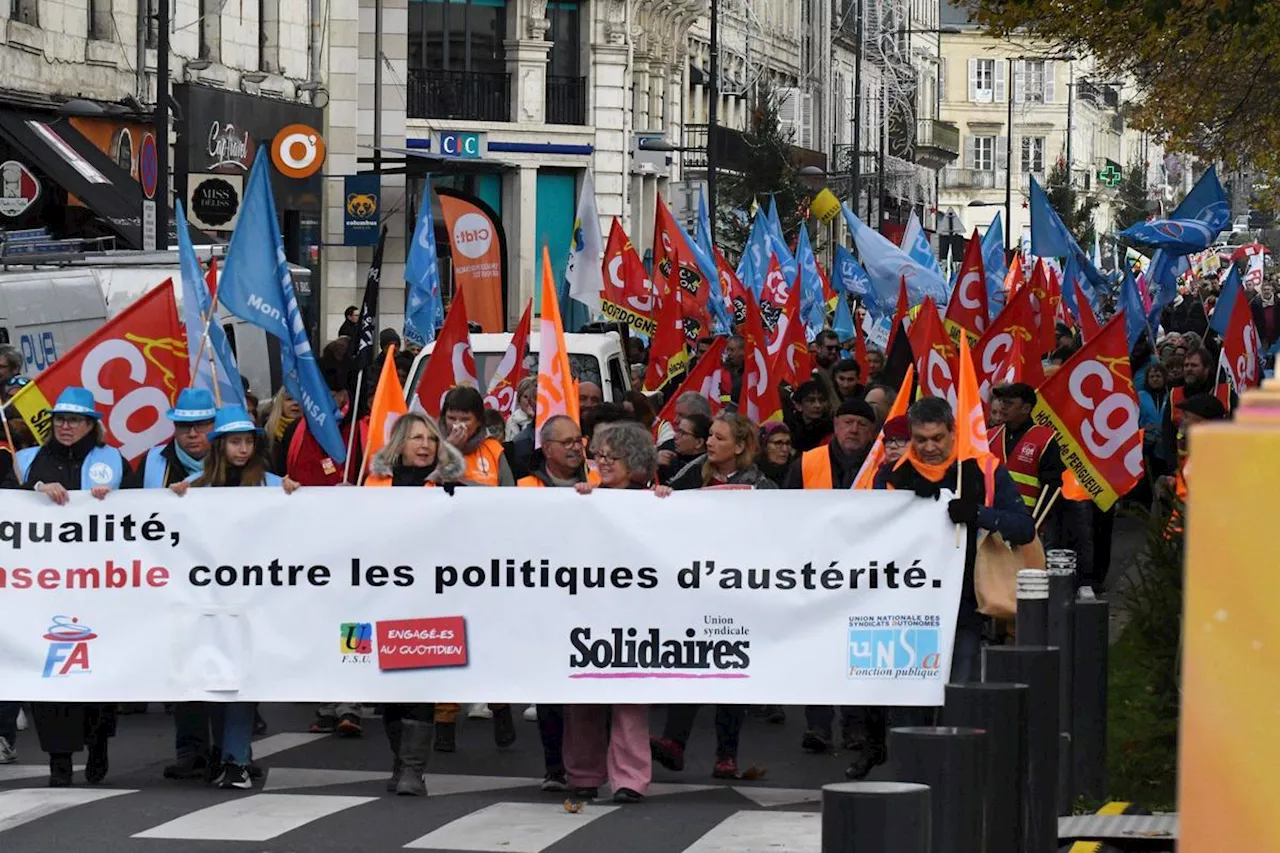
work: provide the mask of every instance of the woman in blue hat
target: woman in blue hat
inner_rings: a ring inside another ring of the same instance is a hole
[[[232,405],[218,410],[209,436],[211,444],[201,471],[169,487],[178,495],[185,495],[190,487],[279,486],[288,494],[296,490],[300,485],[288,477],[282,478],[268,471],[262,432],[242,406]],[[252,789],[250,770],[250,744],[254,726],[256,704],[249,702],[233,702],[222,705],[223,721],[220,733],[215,727],[215,735],[220,734],[221,768],[213,768],[210,777],[220,789]]]
[[[119,485],[130,468],[118,450],[105,444],[101,415],[95,408],[92,394],[86,388],[68,387],[59,396],[54,406],[46,411],[51,419],[50,433],[43,445],[17,451],[15,461],[25,487],[40,492],[59,505],[66,505],[72,491],[87,490],[100,500]],[[88,746],[85,776],[90,783],[99,783],[105,778],[108,767],[108,738],[115,733],[115,705],[55,703],[34,703],[33,716],[42,749],[50,755],[50,787],[71,786],[73,771],[72,755]]]

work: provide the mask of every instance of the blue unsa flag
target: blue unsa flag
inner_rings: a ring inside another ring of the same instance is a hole
[[[338,423],[339,417],[334,401],[315,360],[302,318],[284,249],[269,178],[270,157],[255,157],[246,187],[239,220],[232,235],[218,291],[221,304],[231,313],[259,327],[280,340],[281,364],[285,388],[303,409],[308,428],[331,459],[338,464],[345,462],[346,454]]]

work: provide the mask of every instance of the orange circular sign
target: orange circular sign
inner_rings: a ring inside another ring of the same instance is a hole
[[[298,179],[310,177],[319,171],[325,159],[326,147],[321,134],[307,125],[294,124],[284,127],[274,138],[271,148],[272,161],[278,170],[287,177]]]

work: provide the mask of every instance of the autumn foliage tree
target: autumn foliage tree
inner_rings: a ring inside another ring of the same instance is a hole
[[[973,0],[977,20],[998,35],[1052,42],[1071,52],[1092,53],[1108,73],[1129,76],[1143,92],[1129,119],[1136,127],[1165,136],[1169,148],[1195,153],[1206,159],[1223,159],[1229,168],[1248,165],[1264,173],[1280,174],[1280,3],[1257,0],[1146,0],[1137,3],[1114,0]]]

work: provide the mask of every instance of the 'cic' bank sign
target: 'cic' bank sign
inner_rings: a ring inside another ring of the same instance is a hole
[[[476,132],[465,132],[443,131],[438,134],[439,152],[442,156],[448,157],[474,159],[481,158],[485,147],[485,142],[483,134]]]

